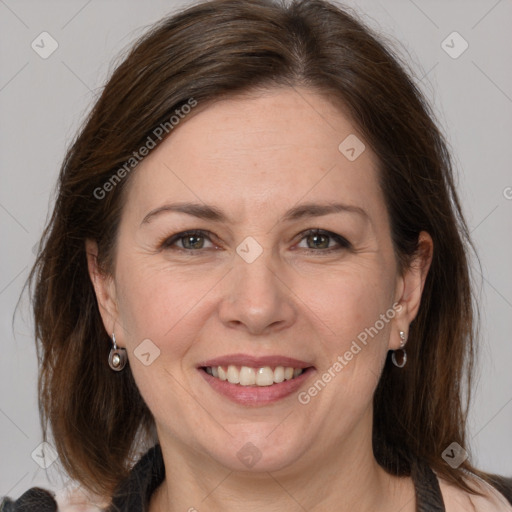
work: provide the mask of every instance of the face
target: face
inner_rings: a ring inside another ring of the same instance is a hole
[[[424,274],[412,270],[399,274],[391,239],[389,219],[378,181],[378,160],[350,120],[326,98],[310,90],[285,88],[219,101],[197,110],[139,165],[132,176],[119,229],[113,278],[94,280],[107,332],[115,330],[117,343],[128,350],[129,364],[141,393],[155,418],[160,441],[194,457],[235,470],[271,471],[320,464],[341,447],[355,450],[368,443],[372,417],[372,399],[388,350],[400,347],[399,330],[406,331],[418,308]],[[186,212],[175,208],[186,203],[197,204]],[[225,370],[229,381],[221,380]]]

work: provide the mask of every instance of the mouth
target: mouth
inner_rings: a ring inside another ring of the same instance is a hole
[[[290,358],[277,356],[259,357],[258,358],[240,354],[203,362],[198,368],[199,372],[212,389],[219,394],[240,405],[251,406],[266,405],[277,401],[289,396],[295,392],[316,372],[315,367],[308,363]]]

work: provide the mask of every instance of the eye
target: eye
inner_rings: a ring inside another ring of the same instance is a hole
[[[312,229],[302,233],[302,240],[311,241],[313,247],[308,245],[307,252],[323,253],[323,254],[351,248],[351,244],[343,237],[335,233],[319,229]],[[206,240],[211,241],[211,233],[204,230],[188,230],[174,235],[161,241],[158,245],[160,249],[171,249],[174,245],[179,250],[190,252],[197,252],[202,249],[209,248],[204,246]],[[329,239],[333,240],[338,244],[332,247],[329,243]],[[181,247],[175,245],[181,242]]]
[[[319,229],[312,229],[304,232],[301,240],[311,241],[313,248],[308,245],[307,252],[328,253],[345,249],[351,248],[351,244],[343,236],[331,232]],[[329,244],[329,239],[334,240],[338,245],[330,248]]]
[[[159,248],[164,249],[168,249],[175,245],[177,242],[181,242],[181,247],[176,247],[179,249],[192,252],[197,252],[197,250],[204,248],[204,240],[210,240],[210,233],[203,230],[188,230],[190,231],[181,232],[163,240],[159,245]]]

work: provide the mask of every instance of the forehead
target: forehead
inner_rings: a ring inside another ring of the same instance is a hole
[[[130,184],[129,201],[134,212],[141,219],[149,209],[171,200],[202,202],[221,205],[224,210],[228,208],[236,219],[240,220],[252,214],[261,214],[265,212],[288,209],[299,202],[340,201],[375,211],[382,200],[377,178],[377,158],[363,140],[356,127],[344,113],[325,97],[310,90],[297,88],[281,88],[248,95],[232,97],[204,105],[199,104],[189,117],[185,117],[168,138],[149,154],[138,166]]]

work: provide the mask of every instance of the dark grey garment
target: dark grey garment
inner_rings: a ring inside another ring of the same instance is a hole
[[[52,494],[45,490],[40,488],[34,487],[25,492],[18,500],[14,501],[8,498],[4,498],[0,504],[0,512],[52,512],[57,511],[57,504]]]
[[[160,445],[156,445],[147,452],[134,467],[126,480],[121,483],[115,494],[111,506],[104,512],[147,512],[152,494],[165,478],[165,469]],[[411,476],[414,482],[416,494],[416,512],[445,512],[445,506],[437,477],[428,465],[417,461],[413,466]],[[0,505],[0,512],[58,512],[57,505],[53,497],[49,492],[36,488],[32,488],[15,501],[5,498]],[[493,475],[494,487],[505,496],[512,505],[512,478]]]

